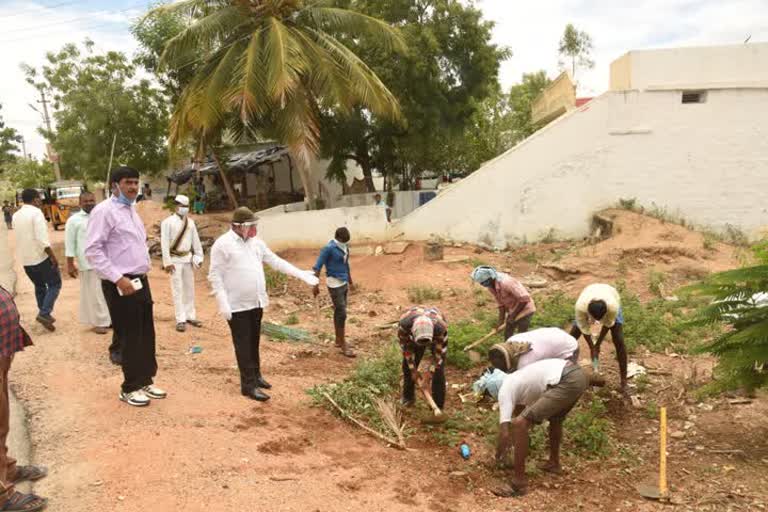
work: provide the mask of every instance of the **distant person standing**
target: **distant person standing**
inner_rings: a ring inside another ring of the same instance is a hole
[[[195,188],[195,200],[193,206],[193,212],[197,214],[203,214],[205,210],[205,204],[206,188],[202,177],[196,181]]]
[[[151,200],[152,196],[152,191],[150,186],[149,183],[145,183],[144,185],[142,194],[144,198],[144,200]]]
[[[164,269],[170,276],[172,294],[175,308],[176,328],[177,332],[185,332],[187,324],[197,327],[201,327],[203,323],[196,319],[194,270],[199,269],[204,259],[203,250],[195,223],[189,216],[189,197],[182,195],[177,195],[175,199],[176,212],[161,222],[161,249]]]
[[[523,284],[509,275],[489,266],[478,266],[471,274],[472,280],[484,287],[492,294],[498,304],[499,316],[498,327],[505,325],[504,340],[508,339],[516,332],[527,332],[532,318],[536,310],[535,304],[530,294]]]
[[[345,329],[347,314],[347,301],[349,292],[353,286],[349,261],[349,243],[351,236],[349,231],[345,226],[336,230],[334,238],[322,249],[313,268],[315,275],[319,277],[322,268],[326,267],[326,284],[333,304],[334,312],[335,344],[341,351],[343,355],[350,358],[355,357],[355,353],[346,341]],[[313,293],[316,298],[320,292],[319,285],[314,287]]]
[[[13,228],[12,225],[13,208],[8,201],[4,201],[2,209],[4,217],[4,220],[8,229],[10,230]]]
[[[147,274],[151,268],[144,225],[134,206],[139,188],[139,172],[131,167],[120,167],[112,172],[111,181],[117,188],[117,195],[106,200],[93,210],[89,222],[85,255],[102,280],[102,287],[110,313],[116,337],[122,345],[122,367],[124,378],[119,398],[130,405],[139,407],[150,405],[150,399],[165,399],[168,393],[152,384],[157,371],[152,295]]]
[[[16,242],[19,259],[24,268],[25,272],[34,285],[36,301],[39,311],[36,320],[44,326],[48,331],[55,331],[55,319],[52,315],[53,309],[61,289],[62,281],[57,259],[50,245],[47,222],[40,208],[41,202],[38,191],[33,189],[25,189],[22,193],[23,206],[13,215],[13,226],[16,232]]]
[[[92,330],[98,334],[106,334],[111,323],[109,312],[101,285],[101,280],[90,264],[85,256],[88,223],[91,211],[96,207],[95,196],[90,192],[84,192],[79,196],[80,211],[70,216],[65,225],[65,254],[67,261],[67,273],[74,279],[80,278],[80,306],[79,315],[81,324],[92,326]]]
[[[374,197],[375,205],[384,209],[386,213],[387,222],[391,222],[392,209],[386,202],[378,192]]]
[[[241,206],[234,212],[230,231],[219,237],[212,247],[209,280],[217,301],[220,314],[229,323],[239,370],[242,395],[258,401],[267,401],[270,397],[261,390],[273,387],[262,377],[260,361],[260,336],[263,313],[269,302],[263,265],[265,263],[278,271],[301,280],[310,286],[317,286],[319,281],[312,271],[302,271],[274,254],[261,239],[257,238],[257,218],[251,210]]]
[[[23,494],[14,490],[14,484],[22,482],[39,480],[47,475],[47,468],[39,466],[16,466],[16,460],[8,455],[7,437],[10,431],[9,419],[10,415],[10,407],[8,374],[13,360],[17,352],[23,351],[25,347],[32,345],[31,339],[20,323],[19,313],[11,295],[8,291],[0,287],[0,487],[0,510],[7,511],[37,511],[45,508],[47,500],[34,494]]]

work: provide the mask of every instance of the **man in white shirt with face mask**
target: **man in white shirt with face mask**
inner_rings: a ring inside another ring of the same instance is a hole
[[[161,223],[161,246],[164,271],[170,274],[171,285],[175,308],[176,328],[177,332],[185,332],[187,324],[197,327],[201,327],[202,323],[196,319],[195,303],[194,270],[199,268],[203,262],[204,255],[198,232],[194,222],[189,216],[189,198],[183,194],[175,197],[176,212]]]
[[[301,280],[313,288],[320,282],[312,271],[302,271],[274,254],[261,239],[257,238],[257,218],[251,210],[244,206],[235,210],[230,230],[216,240],[211,251],[211,262],[208,277],[218,304],[220,314],[229,323],[239,369],[242,395],[258,401],[267,401],[270,397],[261,390],[273,387],[262,377],[260,363],[260,334],[263,312],[269,302],[266,287],[266,281],[263,266],[264,262],[278,271]]]

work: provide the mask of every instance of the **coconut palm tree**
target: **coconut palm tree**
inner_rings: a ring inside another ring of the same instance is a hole
[[[309,165],[319,148],[319,114],[324,111],[350,112],[357,107],[362,107],[373,114],[397,120],[400,114],[397,100],[371,69],[338,38],[343,36],[352,41],[370,37],[385,51],[405,51],[403,40],[396,29],[377,19],[345,9],[332,7],[324,0],[184,0],[159,7],[149,13],[164,11],[184,14],[194,21],[183,31],[168,42],[161,61],[173,70],[194,64],[196,73],[181,95],[171,120],[170,143],[175,148],[193,139],[205,146],[217,138],[229,126],[235,126],[237,132],[269,134],[288,146],[299,168],[307,200],[314,205],[317,192],[309,174]]]

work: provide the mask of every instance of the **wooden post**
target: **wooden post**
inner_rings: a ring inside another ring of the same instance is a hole
[[[667,432],[667,412],[666,407],[660,407],[660,456],[659,479],[659,491],[660,497],[665,498],[668,494],[666,464]]]

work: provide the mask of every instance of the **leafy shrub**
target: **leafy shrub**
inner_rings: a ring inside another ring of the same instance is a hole
[[[410,302],[414,304],[425,304],[430,301],[442,299],[442,292],[435,288],[427,286],[413,286],[408,288],[407,295]]]
[[[497,317],[489,312],[479,311],[474,314],[474,319],[462,320],[449,325],[449,336],[447,362],[450,365],[462,369],[468,369],[472,367],[473,363],[470,359],[467,353],[463,351],[464,347],[478,340],[487,334],[496,327]],[[488,347],[494,343],[501,341],[501,337],[493,337],[475,349],[483,355]]]
[[[591,401],[587,403],[580,402],[577,406],[566,418],[564,425],[564,433],[569,450],[581,456],[589,458],[600,458],[608,456],[612,450],[612,438],[613,424],[606,416],[606,408],[604,403],[600,398],[593,396]]]
[[[283,287],[287,282],[287,277],[286,275],[275,270],[268,266],[264,266],[265,277],[267,289],[269,292],[273,292],[282,291]]]
[[[621,209],[633,211],[635,210],[637,206],[637,202],[636,198],[632,198],[622,199],[620,197],[619,202],[619,206]]]

